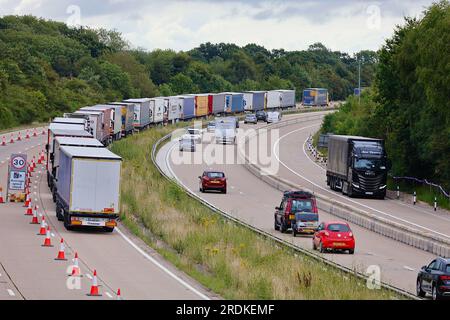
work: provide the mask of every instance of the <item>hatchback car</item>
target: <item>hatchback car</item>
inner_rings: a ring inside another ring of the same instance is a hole
[[[189,150],[187,151],[195,152],[196,150],[196,143],[194,139],[188,138],[180,138],[179,143],[179,151],[184,151]]]
[[[318,250],[322,253],[329,250],[338,251],[347,251],[351,254],[355,253],[354,252],[355,246],[355,239],[351,229],[349,225],[346,222],[333,221],[329,222],[322,222],[319,226],[317,230],[314,234],[313,241],[313,249]]]
[[[283,233],[290,229],[294,220],[295,222],[295,214],[299,212],[307,213],[311,213],[318,214],[315,196],[308,192],[299,190],[297,191],[288,191],[284,192],[283,197],[281,203],[278,207],[275,207],[274,220],[274,229],[279,230]]]
[[[255,115],[256,115],[257,119],[257,121],[264,121],[265,123],[267,116],[266,112],[262,110],[258,110]]]
[[[192,139],[197,143],[201,143],[202,139],[202,130],[200,129],[192,128],[188,128],[185,135],[184,134],[183,138],[188,138]]]
[[[295,220],[291,222],[292,233],[295,238],[297,234],[312,234],[318,229],[319,223],[319,216],[317,213],[305,212],[297,212],[295,215]]]
[[[251,123],[256,124],[258,122],[257,118],[255,114],[246,114],[244,120],[244,124]]]
[[[437,257],[428,266],[423,266],[419,272],[417,278],[416,289],[418,297],[425,297],[426,293],[431,294],[433,300],[439,300],[446,297],[450,297],[450,259],[448,258]]]
[[[204,171],[202,175],[202,176],[197,177],[200,179],[199,184],[199,191],[201,192],[205,192],[209,190],[213,190],[220,191],[225,194],[226,194],[227,190],[227,180],[224,173],[223,172],[215,171]]]

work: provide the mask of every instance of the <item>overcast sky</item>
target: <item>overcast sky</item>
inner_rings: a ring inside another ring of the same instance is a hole
[[[403,16],[420,16],[425,7],[429,6],[433,1],[429,0],[385,0],[379,1],[351,0],[319,0],[315,1],[287,0],[127,0],[0,0],[0,15],[16,14],[21,15],[28,14],[64,22],[74,25],[83,25],[119,30],[133,47],[140,47],[151,50],[157,48],[180,50],[188,50],[208,41],[213,43],[224,42],[234,43],[241,46],[250,43],[256,43],[269,49],[280,48],[287,50],[301,50],[316,42],[321,42],[331,49],[352,53],[365,49],[377,50],[392,33],[395,25],[403,23]]]

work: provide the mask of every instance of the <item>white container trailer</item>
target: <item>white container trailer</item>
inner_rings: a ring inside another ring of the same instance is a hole
[[[150,104],[151,108],[153,111],[153,123],[156,124],[162,123],[164,119],[164,99],[162,98],[151,98],[150,100]]]
[[[120,186],[121,166],[122,158],[105,148],[98,148],[67,146],[60,147],[60,162],[59,169],[57,173],[56,214],[59,220],[63,221],[66,228],[71,229],[75,226],[87,226],[102,227],[106,231],[112,231],[117,224],[116,221],[119,215],[120,209]]]
[[[108,132],[104,130],[102,120],[103,112],[97,111],[79,110],[74,113],[79,114],[89,115],[90,128],[90,132],[94,137],[95,138],[101,142],[107,145],[108,143],[109,138],[109,134]]]
[[[281,94],[281,108],[288,108],[295,107],[295,90],[276,90],[279,91]]]
[[[122,125],[122,107],[118,105],[95,105],[88,107],[82,108],[82,110],[90,110],[94,111],[99,110],[106,110],[111,113],[110,114],[110,134],[112,138],[113,141],[118,140],[121,138]]]
[[[57,175],[57,171],[59,167],[60,155],[60,147],[65,146],[80,146],[89,147],[104,148],[104,146],[101,142],[94,138],[78,137],[59,136],[54,139],[53,148],[50,152],[49,164],[48,179],[49,187],[52,192],[53,196],[53,200],[55,201],[56,189],[55,180]]]
[[[52,121],[52,123],[69,124],[73,124],[82,125],[84,126],[84,130],[88,130],[88,120],[85,119],[87,118],[80,118],[62,117],[55,117]]]
[[[267,101],[266,106],[267,109],[274,109],[281,108],[282,93],[280,91],[276,90],[270,90],[272,91],[267,91],[266,97]]]
[[[183,102],[181,98],[177,96],[172,96],[170,97],[169,98],[169,104],[168,117],[168,121],[176,122],[177,121],[181,118],[182,112],[182,104]]]
[[[148,127],[150,123],[150,99],[148,98],[142,98],[140,99],[129,99],[124,101],[124,102],[135,103],[134,114],[134,118],[133,125],[135,129],[140,130],[144,129]]]

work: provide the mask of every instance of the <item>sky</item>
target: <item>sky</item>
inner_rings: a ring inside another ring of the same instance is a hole
[[[270,49],[303,50],[315,42],[322,42],[327,48],[352,54],[361,50],[378,50],[386,39],[392,36],[395,26],[403,23],[404,17],[420,17],[424,9],[434,1],[428,0],[383,0],[377,1],[355,0],[226,0],[47,0],[0,0],[0,15],[23,15],[27,14],[68,23],[74,26],[102,27],[119,31],[132,46],[150,50],[157,49],[189,50],[205,42],[217,43],[222,42],[233,43],[242,46],[252,42]]]

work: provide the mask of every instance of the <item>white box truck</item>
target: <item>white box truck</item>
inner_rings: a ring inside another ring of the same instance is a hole
[[[150,100],[150,104],[151,108],[153,111],[153,123],[155,124],[159,124],[163,122],[164,116],[164,99],[160,98],[151,98]]]
[[[150,123],[150,99],[148,98],[141,98],[139,99],[129,99],[122,102],[124,102],[135,103],[134,114],[134,120],[133,125],[135,129],[139,131],[144,129],[148,127]]]
[[[64,226],[69,230],[77,226],[83,226],[100,227],[111,233],[117,224],[116,220],[119,216],[120,208],[120,184],[121,168],[122,158],[105,148],[98,148],[67,146],[62,146],[60,150],[59,168],[57,172],[56,214],[58,219],[64,221]]]
[[[280,91],[276,90],[270,90],[272,91],[267,91],[266,98],[267,99],[266,106],[267,109],[276,109],[281,108],[282,94]]]
[[[93,106],[87,107],[80,109],[82,110],[86,110],[97,111],[104,110],[108,112],[109,112],[110,128],[110,134],[112,141],[120,140],[121,136],[122,126],[122,115],[121,106],[115,105],[95,105]]]
[[[169,104],[168,117],[168,121],[172,121],[173,123],[177,121],[181,118],[182,110],[182,99],[176,96],[173,96],[169,97]]]
[[[281,108],[291,108],[296,106],[295,103],[295,90],[276,90],[281,93]]]

